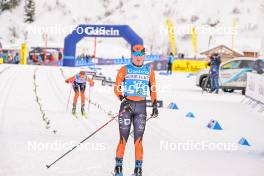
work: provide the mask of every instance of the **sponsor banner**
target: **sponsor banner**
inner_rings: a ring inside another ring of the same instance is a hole
[[[93,75],[92,79],[95,80],[102,80],[100,81],[106,80],[106,77],[105,76],[101,76]]]
[[[77,34],[79,34],[81,35],[85,33],[88,36],[101,36],[116,37],[120,36],[120,32],[119,29],[112,26],[88,26],[84,27],[82,26],[78,26],[75,30]]]
[[[197,58],[197,35],[196,28],[194,27],[192,27],[191,36],[192,34],[192,44],[195,58],[196,56]]]
[[[208,63],[206,61],[192,60],[174,60],[172,68],[173,73],[174,72],[191,72],[195,73],[203,69],[209,68],[208,67]]]
[[[115,63],[114,59],[101,59],[99,58],[96,64],[97,65],[114,65]]]
[[[92,76],[96,75],[96,72],[92,71],[85,71],[85,74],[88,75],[92,75]]]
[[[176,46],[176,42],[174,30],[174,26],[172,21],[171,19],[167,19],[166,22],[166,23],[168,30],[170,45],[170,52],[172,52],[175,57],[177,53]]]
[[[147,65],[151,65],[152,68],[156,71],[158,71],[167,70],[168,62],[167,60],[163,60],[161,61],[155,61],[147,64]]]
[[[157,107],[162,108],[163,106],[163,101],[162,100],[158,100],[157,103]],[[146,103],[147,107],[152,107],[152,101],[151,100],[147,100]]]
[[[27,64],[27,54],[28,56],[27,48],[27,44],[26,43],[22,43],[21,45],[20,54],[20,64],[25,65]]]
[[[75,62],[75,67],[86,66],[91,66],[92,64],[92,62],[84,60],[80,60],[76,59]]]
[[[115,82],[113,81],[102,80],[102,86],[111,86],[115,85]]]
[[[262,75],[254,73],[247,73],[247,81],[246,96],[253,98],[253,99],[262,103],[264,103],[264,77],[263,73]]]

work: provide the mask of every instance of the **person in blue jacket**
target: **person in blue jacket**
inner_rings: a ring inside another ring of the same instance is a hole
[[[218,94],[219,90],[219,70],[221,62],[221,56],[217,53],[215,53],[210,56],[210,63],[209,61],[210,68],[210,79],[211,89],[210,93],[214,93]]]
[[[14,62],[15,64],[19,64],[20,60],[19,55],[17,52],[14,57]]]
[[[172,65],[174,60],[174,56],[173,53],[170,53],[169,57],[168,55],[168,65],[167,72],[168,74],[172,74]]]

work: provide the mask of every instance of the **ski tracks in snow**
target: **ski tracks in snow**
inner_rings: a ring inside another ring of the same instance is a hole
[[[13,89],[13,87],[16,77],[17,79],[16,74],[17,70],[10,70],[11,67],[6,67],[5,71],[2,71],[0,75],[1,82],[0,87],[1,96],[0,101],[0,133],[1,133],[4,127],[5,119],[6,108],[8,99]],[[10,74],[5,74],[8,73]]]

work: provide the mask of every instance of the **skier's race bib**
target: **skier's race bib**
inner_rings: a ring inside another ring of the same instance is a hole
[[[134,96],[147,97],[149,92],[149,86],[150,70],[150,66],[144,65],[142,67],[138,67],[131,65],[127,65],[126,68],[126,74],[123,86],[124,90],[124,95],[127,96]]]

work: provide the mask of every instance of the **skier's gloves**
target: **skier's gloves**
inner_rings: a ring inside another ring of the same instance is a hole
[[[125,97],[121,95],[119,97],[120,101],[121,99],[121,104],[123,104],[123,106],[126,112],[132,112],[132,108],[130,104],[126,98],[127,97]]]
[[[119,96],[120,101],[124,101],[122,100],[126,98],[122,95],[119,95]]]
[[[158,115],[159,114],[157,105],[157,101],[155,100],[153,103],[153,107],[151,116],[153,117],[151,118],[156,118]]]
[[[65,83],[69,83],[69,80],[65,80]]]

